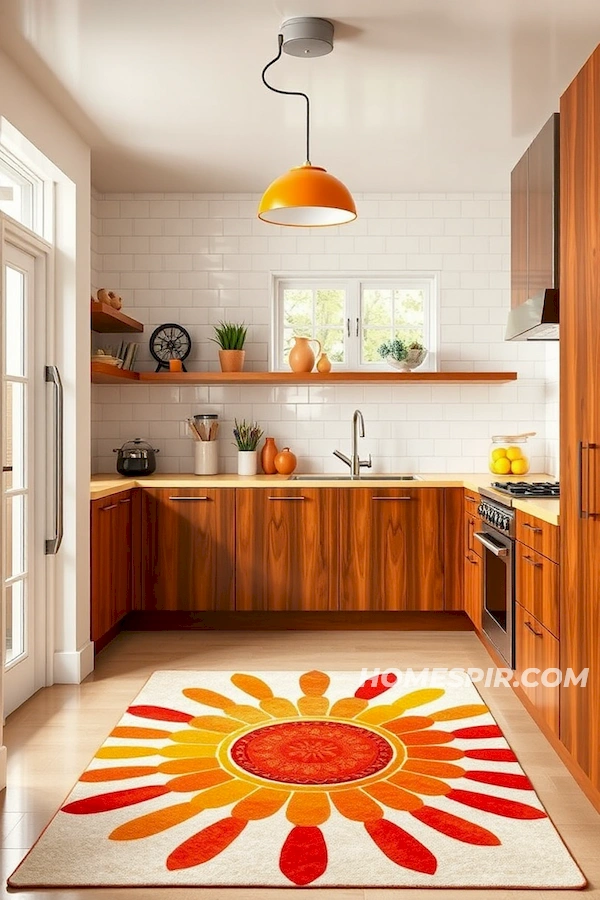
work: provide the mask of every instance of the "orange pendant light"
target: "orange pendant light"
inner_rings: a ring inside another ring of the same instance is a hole
[[[267,88],[277,93],[304,97],[306,101],[306,162],[274,180],[265,191],[259,205],[258,216],[261,220],[278,225],[298,227],[312,227],[331,226],[348,223],[356,218],[357,212],[351,193],[343,183],[321,167],[312,165],[310,161],[310,102],[308,96],[301,92],[284,91],[273,87],[266,81],[265,75],[268,69],[281,58],[283,49],[295,56],[324,55],[333,49],[333,25],[325,19],[300,18],[285,21],[278,36],[279,46],[278,55],[264,67],[261,78]]]

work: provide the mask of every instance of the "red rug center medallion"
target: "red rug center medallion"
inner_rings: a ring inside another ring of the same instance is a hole
[[[373,731],[354,725],[330,721],[302,721],[276,724],[258,728],[238,739],[230,748],[231,759],[242,769],[259,777],[279,782],[309,785],[320,785],[350,782],[367,777],[385,768],[393,758],[394,752],[392,745],[384,738]]]

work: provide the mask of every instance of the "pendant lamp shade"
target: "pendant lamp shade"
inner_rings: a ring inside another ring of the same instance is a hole
[[[321,167],[306,164],[292,169],[272,182],[265,192],[259,205],[258,217],[264,221],[279,225],[306,227],[330,226],[347,223],[355,219],[357,215],[354,200],[344,184]]]

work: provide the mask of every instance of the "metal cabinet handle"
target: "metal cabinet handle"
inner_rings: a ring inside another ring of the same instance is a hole
[[[54,496],[54,508],[55,524],[53,537],[45,541],[45,555],[57,555],[62,542],[64,529],[64,510],[63,506],[64,500],[63,481],[64,437],[63,431],[64,417],[63,387],[58,368],[54,366],[45,366],[45,381],[53,385],[54,389],[54,435],[55,457]]]
[[[356,329],[355,334],[357,338],[359,335],[360,325],[360,321],[358,317],[356,319]]]
[[[303,496],[284,496],[278,497],[272,496],[268,496],[268,501],[304,501],[306,498]]]
[[[478,500],[475,498],[468,495],[465,495],[465,500],[468,502],[474,503],[478,503]]]
[[[479,564],[478,563],[478,561],[476,560],[471,559],[470,556],[467,556],[466,558],[469,563],[475,565]]]
[[[118,504],[116,503],[104,507],[100,507],[100,512],[104,512],[117,508]]]
[[[533,533],[540,534],[542,533],[542,529],[538,527],[532,525],[528,523],[523,523],[523,527],[531,530]]]
[[[381,496],[373,496],[372,499],[374,501],[410,501],[414,499],[413,497],[405,496],[394,497],[392,496],[387,497]]]
[[[168,500],[175,501],[208,501],[211,499],[207,496],[170,496]]]
[[[578,445],[578,493],[579,517],[583,519],[600,517],[600,513],[590,512],[588,504],[589,496],[590,468],[589,451],[594,451],[600,447],[598,444],[580,441]],[[585,486],[584,483],[584,467],[585,469]],[[586,453],[585,460],[585,467],[584,464],[584,453]]]
[[[351,335],[351,323],[350,318],[347,318],[347,336],[350,337]]]
[[[129,498],[124,498],[119,501],[120,504],[126,504],[131,502],[131,499]]]
[[[479,532],[475,532],[474,537],[485,547],[496,556],[502,558],[509,556],[509,550],[494,543],[485,535]]]
[[[523,555],[523,560],[525,561],[529,564],[537,568],[542,568],[543,564],[534,560],[533,558],[527,555]]]
[[[527,628],[537,637],[543,637],[543,632],[535,630],[529,621],[525,621],[524,623]]]

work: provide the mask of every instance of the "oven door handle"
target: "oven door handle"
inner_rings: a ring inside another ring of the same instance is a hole
[[[479,532],[475,532],[474,537],[487,549],[497,557],[507,557],[509,554],[509,549],[492,542],[487,536]]]

